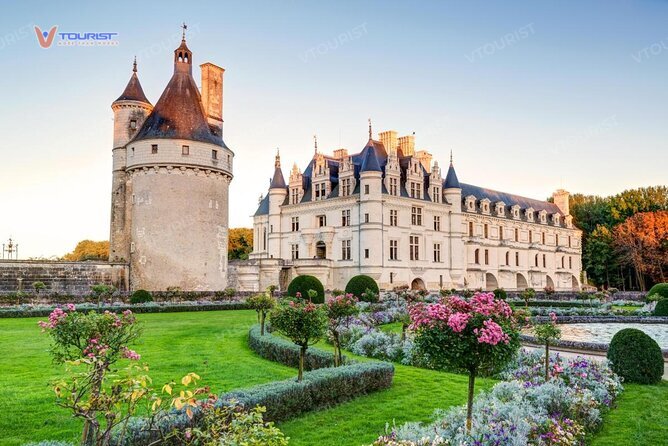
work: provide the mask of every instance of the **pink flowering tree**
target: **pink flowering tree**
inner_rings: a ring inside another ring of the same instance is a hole
[[[138,361],[141,356],[128,347],[140,336],[141,331],[134,315],[128,310],[119,315],[108,312],[101,313],[91,312],[87,314],[77,311],[74,305],[69,304],[64,308],[57,308],[49,316],[48,321],[39,321],[39,327],[52,338],[51,353],[56,363],[66,365],[69,373],[67,377],[57,381],[54,386],[58,406],[71,410],[74,416],[84,420],[82,439],[82,445],[107,445],[111,429],[121,421],[115,406],[127,398],[133,403],[146,393],[145,384],[148,379],[143,368],[138,366],[131,366],[120,373],[114,373],[113,377],[108,376],[114,364],[123,357],[131,361]],[[133,408],[128,408],[128,412],[132,412]]]
[[[298,382],[303,381],[304,361],[309,346],[315,344],[325,336],[328,322],[326,311],[322,306],[318,306],[310,302],[301,301],[284,301],[274,309],[270,316],[271,327],[300,347],[298,370]]]
[[[342,356],[340,342],[340,328],[349,318],[358,314],[359,312],[357,305],[358,300],[351,293],[334,297],[326,303],[326,307],[328,322],[328,332],[334,346],[334,361],[337,368],[342,362]]]
[[[482,373],[492,373],[499,370],[511,360],[519,348],[519,330],[511,308],[505,301],[495,298],[493,293],[479,293],[467,300],[457,296],[445,297],[438,303],[427,304],[419,303],[410,308],[411,328],[416,332],[414,340],[416,351],[426,365],[434,369],[463,372],[469,375],[466,429],[470,431],[472,420],[472,408],[475,380],[476,376]]]

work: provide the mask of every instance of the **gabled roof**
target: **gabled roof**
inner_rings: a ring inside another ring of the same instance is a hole
[[[134,71],[125,89],[121,95],[113,102],[124,101],[136,101],[145,103],[151,105],[149,101],[146,97],[144,93],[136,72]]]
[[[200,94],[197,85],[189,72],[177,71],[173,75],[153,110],[144,123],[134,139],[135,140],[158,138],[183,139],[204,142],[226,147],[221,137],[214,135],[204,115]]]
[[[461,183],[462,197],[473,196],[480,200],[485,198],[489,199],[492,203],[503,201],[508,208],[517,205],[523,209],[532,208],[537,212],[544,210],[551,214],[560,213],[559,208],[553,203],[512,194],[463,183]]]

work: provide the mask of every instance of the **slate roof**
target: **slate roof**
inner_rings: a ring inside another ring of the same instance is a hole
[[[485,198],[489,199],[492,204],[499,201],[503,201],[507,208],[517,205],[522,209],[532,208],[537,212],[544,210],[549,214],[562,213],[556,204],[544,201],[525,197],[513,194],[498,191],[468,184],[461,183],[462,195],[462,200],[471,195],[475,196],[478,201]]]
[[[121,95],[114,102],[129,100],[134,101],[142,102],[151,105],[149,101],[146,97],[143,90],[137,75],[136,71],[134,71],[125,89]]]
[[[447,174],[445,180],[443,184],[443,188],[461,188],[460,184],[455,171],[454,167],[452,163],[450,163]]]
[[[280,167],[276,167],[275,170],[272,180],[270,184],[270,189],[274,189],[276,188],[280,189],[285,188],[287,187]]]

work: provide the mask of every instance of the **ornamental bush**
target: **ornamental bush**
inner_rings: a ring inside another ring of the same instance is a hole
[[[493,292],[496,299],[506,300],[507,298],[507,292],[502,288],[498,288],[493,291]]]
[[[615,333],[608,350],[607,357],[611,364],[611,368],[615,373],[624,378],[625,382],[644,384],[655,384],[661,381],[664,369],[664,364],[662,352],[657,342],[641,330],[628,328]]]
[[[313,290],[317,292],[317,296],[311,299],[312,302],[318,304],[324,303],[324,288],[320,280],[313,276],[309,275],[301,275],[294,278],[290,283],[287,290],[288,296],[293,297],[300,297],[306,299],[309,295],[308,291]]]
[[[137,304],[141,303],[152,302],[153,298],[150,292],[146,291],[147,290],[139,289],[141,290],[136,290],[132,295],[130,301],[133,304]]]
[[[247,303],[251,309],[253,309],[257,312],[258,316],[258,320],[261,326],[261,335],[264,335],[265,329],[265,323],[266,317],[270,310],[275,306],[276,302],[274,298],[268,293],[261,293],[248,298]]]
[[[351,294],[362,301],[377,301],[379,293],[379,287],[374,279],[366,275],[358,275],[351,278],[347,284],[345,290],[345,294]],[[367,293],[367,290],[371,290],[375,296],[375,300],[371,293]]]
[[[668,316],[668,298],[665,298],[658,301],[654,310],[654,316]]]
[[[648,301],[658,301],[664,299],[668,299],[668,283],[660,283],[653,286],[648,293],[647,298]]]

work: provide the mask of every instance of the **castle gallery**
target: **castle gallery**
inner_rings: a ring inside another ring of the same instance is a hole
[[[352,276],[363,273],[374,278],[382,289],[406,285],[418,289],[456,288],[521,290],[528,287],[561,290],[579,289],[581,269],[581,231],[573,226],[567,191],[559,190],[553,194],[553,202],[532,199],[460,182],[451,159],[445,176],[428,151],[415,149],[415,136],[399,136],[392,130],[381,132],[375,138],[370,124],[368,138],[359,152],[351,153],[341,147],[329,155],[317,150],[302,172],[295,163],[286,182],[278,153],[270,186],[253,217],[254,247],[249,260],[227,264],[228,198],[234,153],[223,143],[223,69],[209,62],[201,65],[201,94],[192,76],[192,54],[184,40],[174,54],[174,74],[154,107],[145,97],[135,69],[123,94],[112,104],[114,115],[113,174],[110,259],[129,264],[131,289],[163,290],[171,286],[187,290],[221,290],[228,286],[253,292],[275,284],[284,290],[293,276],[313,274],[329,289],[343,289]]]

